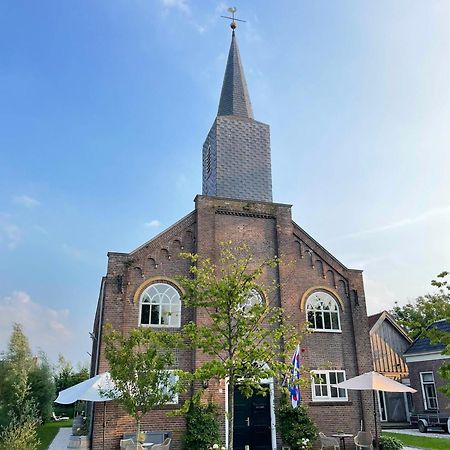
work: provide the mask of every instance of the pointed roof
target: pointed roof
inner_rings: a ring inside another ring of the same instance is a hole
[[[221,94],[218,112],[218,116],[231,115],[253,118],[253,113],[246,82],[234,30],[233,30],[231,43],[227,63]]]

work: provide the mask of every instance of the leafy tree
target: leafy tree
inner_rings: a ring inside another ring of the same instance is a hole
[[[184,327],[183,332],[192,345],[210,357],[195,371],[195,377],[204,381],[213,378],[228,379],[228,412],[226,419],[228,426],[228,449],[233,450],[234,392],[236,387],[248,398],[255,392],[268,393],[260,383],[260,379],[273,378],[283,381],[292,368],[289,359],[300,339],[300,335],[295,328],[286,324],[283,309],[272,305],[267,301],[254,301],[256,293],[273,290],[277,285],[263,286],[261,280],[268,270],[275,268],[280,263],[277,258],[255,261],[246,245],[234,246],[230,242],[221,245],[220,257],[217,266],[209,259],[203,259],[194,253],[182,255],[192,262],[191,271],[192,277],[179,278],[185,293],[182,298],[186,306],[196,308],[206,315],[206,320],[197,323],[191,322]]]
[[[55,387],[57,392],[61,391],[88,379],[89,377],[89,370],[87,366],[81,366],[76,370],[70,361],[66,360],[62,354],[59,354],[58,359],[58,363],[56,367],[54,376],[55,382]]]
[[[39,441],[37,437],[38,413],[35,402],[31,394],[29,379],[30,372],[36,367],[35,361],[32,356],[28,341],[19,324],[14,324],[8,347],[2,365],[3,379],[1,384],[0,401],[0,412],[4,420],[3,427],[0,437],[0,446],[13,450],[21,448],[29,448],[33,450],[37,447]]]
[[[40,416],[43,422],[49,421],[53,410],[53,402],[56,397],[55,392],[55,384],[52,371],[46,355],[41,351],[36,366],[29,372],[29,380],[31,391],[31,396],[34,400],[36,404],[39,416]]]
[[[418,297],[415,301],[402,306],[396,304],[391,313],[397,322],[406,329],[412,339],[417,338],[427,326],[438,320],[450,317],[450,296],[447,283],[445,279],[449,272],[443,272],[437,276],[437,280],[433,280],[431,284],[439,289],[437,292]]]
[[[174,379],[172,370],[175,364],[174,350],[179,342],[178,336],[174,333],[168,333],[164,331],[141,327],[131,331],[128,336],[123,336],[121,332],[114,331],[109,323],[105,328],[105,355],[110,367],[110,373],[115,385],[115,390],[104,393],[114,399],[125,409],[127,413],[135,419],[137,432],[136,446],[139,450],[140,423],[144,414],[153,409],[170,402],[180,389],[180,383]]]

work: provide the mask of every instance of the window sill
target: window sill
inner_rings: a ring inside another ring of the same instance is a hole
[[[331,400],[323,401],[319,401],[315,400],[317,401],[312,401],[308,402],[309,407],[310,406],[342,406],[350,406],[354,403],[352,401],[344,400],[335,400],[337,401]]]
[[[308,328],[308,331],[315,333],[342,333],[342,330],[334,330],[320,329],[316,329]]]
[[[139,324],[140,327],[150,328],[165,329],[179,329],[182,327],[179,325],[162,325],[144,324]]]

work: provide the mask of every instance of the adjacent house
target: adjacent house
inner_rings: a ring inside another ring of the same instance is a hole
[[[403,329],[399,326],[391,315],[386,310],[368,317],[370,332],[369,331],[374,370],[385,376],[409,385],[409,375],[408,368],[403,356],[404,352],[408,349],[412,341]],[[378,392],[378,401],[381,424],[404,423],[408,421],[411,404],[411,398],[409,394],[401,393]]]
[[[450,360],[450,355],[441,355],[445,345],[438,343],[432,343],[429,337],[421,335],[414,341],[404,354],[409,369],[410,385],[418,391],[413,396],[415,413],[426,412],[439,412],[445,415],[450,415],[450,398],[439,392],[438,388],[446,383],[439,375],[438,371],[444,361]],[[427,330],[434,329],[450,333],[450,319],[444,319],[436,322],[427,327]]]

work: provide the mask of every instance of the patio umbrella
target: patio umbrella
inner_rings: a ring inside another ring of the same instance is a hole
[[[376,404],[375,391],[396,392],[406,392],[415,393],[416,390],[395,381],[376,372],[372,371],[373,372],[368,372],[335,385],[335,387],[351,390],[372,390],[373,394],[374,410],[375,436],[375,441],[378,449],[378,430],[376,424]]]
[[[105,372],[75,385],[71,387],[59,392],[58,396],[55,402],[61,404],[71,404],[78,400],[81,400],[95,402],[103,402],[103,435],[102,437],[103,445],[104,450],[105,438],[105,428],[106,424],[105,420],[106,412],[106,402],[114,399],[104,395],[102,392],[114,390],[114,384],[109,373],[110,372]]]

